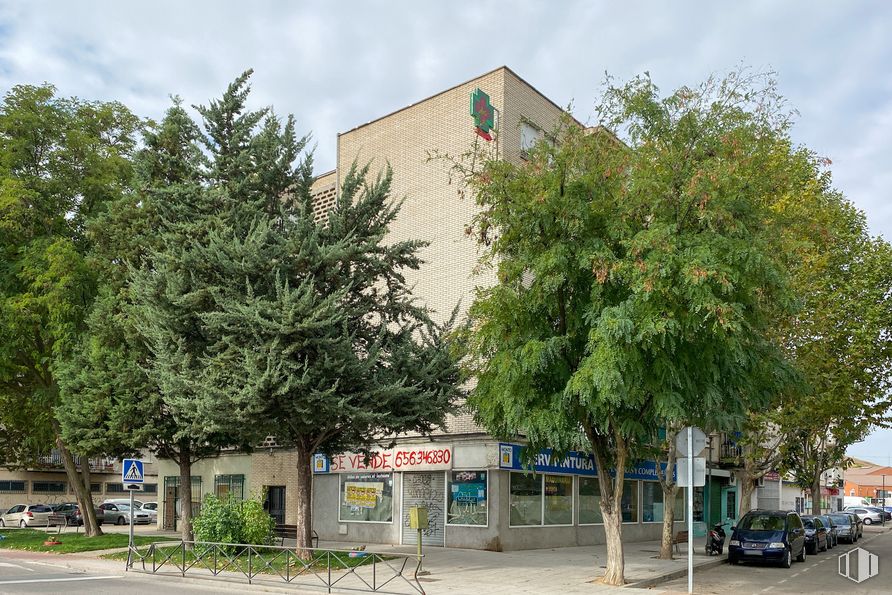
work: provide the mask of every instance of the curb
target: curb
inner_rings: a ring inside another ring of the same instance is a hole
[[[681,569],[646,579],[630,583],[625,584],[623,588],[630,588],[645,589],[653,587],[662,583],[686,576],[688,570],[686,566],[685,568]],[[700,570],[704,570],[719,566],[727,563],[727,558],[722,557],[712,561],[705,562],[694,567],[694,571]]]

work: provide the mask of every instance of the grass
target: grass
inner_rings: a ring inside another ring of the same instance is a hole
[[[128,534],[106,534],[96,537],[87,537],[82,534],[64,533],[57,535],[55,530],[47,532],[31,529],[5,529],[0,531],[0,549],[10,549],[34,551],[65,553],[75,553],[123,547],[128,546]],[[156,536],[134,536],[136,545],[142,545],[154,542],[168,540],[168,538],[160,538]],[[54,546],[44,546],[43,542],[53,538],[62,543]]]
[[[286,556],[282,549],[267,549],[257,545],[253,555],[252,569],[256,572],[261,567],[264,574],[285,573]],[[371,566],[372,555],[350,558],[346,552],[332,550],[331,570],[338,570],[365,565]],[[247,572],[249,567],[247,553],[242,553],[237,559],[232,552],[228,555],[235,560],[229,563],[222,554],[218,553],[217,560],[217,570],[238,571]],[[155,561],[160,564],[171,551],[175,552],[166,565],[173,569],[175,564],[182,564],[182,553],[178,546],[160,546],[156,548]],[[327,550],[317,550],[312,553],[316,561],[312,566],[316,571],[327,569]],[[304,567],[293,555],[286,559],[291,568],[292,575],[301,571]],[[120,552],[101,556],[106,559],[127,561],[127,552]],[[187,550],[185,562],[189,565],[195,562],[195,554]],[[213,556],[205,556],[207,567],[213,567]],[[387,560],[393,559],[393,556],[379,555],[377,563],[382,559]],[[264,567],[264,562],[258,559],[257,552],[272,568]],[[200,561],[194,568],[199,569],[206,568]],[[147,558],[146,563],[151,565],[151,558]]]

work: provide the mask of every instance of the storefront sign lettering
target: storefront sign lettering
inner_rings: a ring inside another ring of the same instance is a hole
[[[570,474],[596,477],[597,472],[592,455],[575,451],[568,451],[563,458],[556,457],[551,449],[544,449],[535,456],[533,461],[532,470],[537,472]],[[519,444],[499,444],[499,467],[504,469],[519,470],[531,470],[523,466],[521,455],[524,447]],[[627,468],[624,477],[630,480],[658,480],[656,463],[652,461],[645,461]],[[667,467],[666,463],[661,463],[663,471]]]
[[[413,447],[400,447],[388,450],[374,451],[367,457],[361,453],[344,453],[328,458],[321,454],[315,455],[314,472],[318,474],[331,473],[350,473],[360,471],[378,472],[385,471],[413,471],[448,470],[452,468],[452,446],[445,446],[422,445]]]

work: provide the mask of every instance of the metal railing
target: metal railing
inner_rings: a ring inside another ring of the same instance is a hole
[[[178,574],[184,577],[191,571],[197,575],[236,577],[243,576],[250,585],[257,579],[269,578],[293,584],[326,588],[329,594],[335,586],[345,589],[381,593],[399,593],[407,591],[382,591],[385,586],[410,586],[413,592],[426,595],[418,579],[423,556],[401,553],[386,553],[346,550],[191,541],[167,542],[150,543],[142,553],[136,546],[129,549],[126,570],[156,574]],[[311,579],[308,584],[297,579]]]
[[[64,461],[60,451],[54,449],[51,453],[37,457],[38,466],[44,468],[64,468]],[[109,472],[115,470],[116,459],[107,457],[94,457],[87,459],[90,471],[102,471]],[[81,457],[77,455],[72,455],[75,465],[81,465]]]

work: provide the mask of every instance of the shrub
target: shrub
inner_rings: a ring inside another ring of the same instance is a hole
[[[274,521],[263,508],[262,503],[256,499],[239,500],[231,495],[223,499],[209,493],[204,499],[201,512],[192,522],[196,541],[261,545],[268,544]]]

